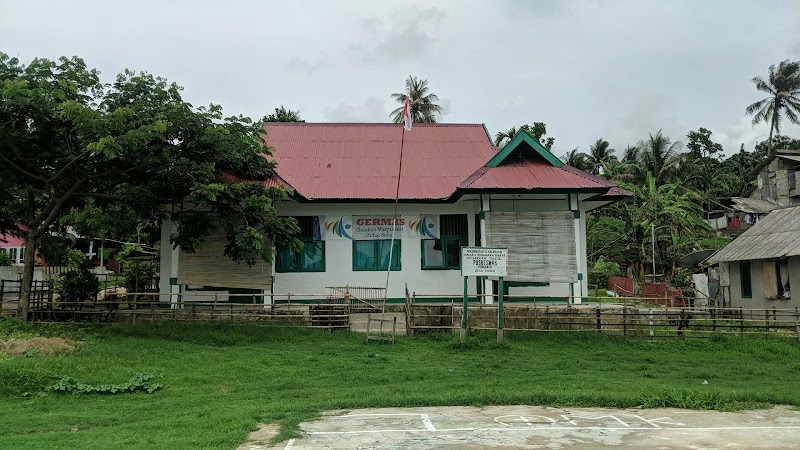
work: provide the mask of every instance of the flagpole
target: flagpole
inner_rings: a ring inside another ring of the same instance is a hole
[[[382,314],[384,314],[385,308],[385,304],[388,299],[388,287],[391,270],[395,237],[395,233],[397,226],[397,216],[399,200],[399,194],[403,157],[404,137],[406,130],[406,126],[404,125],[402,130],[398,174],[397,179],[396,192],[392,225],[392,237],[390,243],[390,248],[385,287],[384,301],[382,309]]]

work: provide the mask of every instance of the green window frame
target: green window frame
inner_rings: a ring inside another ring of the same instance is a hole
[[[315,216],[301,216],[295,217],[300,228],[300,234],[299,238],[303,243],[303,248],[299,251],[292,248],[278,248],[275,269],[277,273],[310,272],[326,272],[326,261],[325,242],[314,237],[319,237],[319,233],[314,232],[315,227],[319,227],[319,219]]]
[[[440,239],[421,239],[421,268],[424,270],[460,270],[461,266],[460,256],[461,252],[461,247],[468,245],[468,216],[465,214],[458,214],[454,215],[440,215]]]
[[[739,264],[740,280],[741,294],[742,298],[752,298],[752,287],[751,268],[750,261],[740,261]]]
[[[389,251],[392,240],[388,239],[386,240],[354,240],[352,243],[352,271],[387,271],[389,264]],[[394,247],[392,250],[392,258],[391,271],[401,271],[401,240],[394,240]]]

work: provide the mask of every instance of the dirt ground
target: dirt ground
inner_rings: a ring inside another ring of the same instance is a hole
[[[390,408],[330,412],[317,421],[301,424],[301,436],[271,447],[265,443],[269,433],[244,445],[239,449],[258,450],[271,448],[292,449],[344,448],[373,449],[479,449],[485,448],[545,449],[591,449],[616,447],[670,449],[773,449],[796,448],[800,433],[800,412],[790,407],[777,407],[773,409],[735,412],[702,411],[675,409],[556,408],[529,406],[492,406],[483,408],[462,407]]]
[[[33,351],[43,354],[52,354],[74,350],[78,346],[75,341],[65,339],[57,337],[50,338],[38,337],[33,338],[19,339],[14,338],[7,340],[0,340],[0,354],[10,355],[8,356],[22,355],[28,352]]]

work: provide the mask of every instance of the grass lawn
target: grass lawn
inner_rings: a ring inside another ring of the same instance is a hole
[[[282,424],[280,440],[293,436],[299,423],[329,409],[400,406],[517,404],[628,407],[749,408],[775,404],[800,405],[800,346],[795,339],[729,338],[648,341],[590,334],[507,334],[507,345],[496,346],[492,333],[472,337],[463,346],[451,336],[400,338],[396,344],[364,344],[363,335],[283,327],[218,324],[161,323],[130,326],[99,326],[79,331],[66,327],[22,327],[10,321],[0,321],[0,339],[22,334],[54,334],[78,337],[85,342],[79,350],[57,356],[36,355],[0,358],[0,448],[185,448],[192,447],[235,448],[259,422]],[[62,375],[89,384],[123,383],[140,373],[156,375],[153,381],[164,386],[153,393],[97,394],[55,394],[44,390]]]

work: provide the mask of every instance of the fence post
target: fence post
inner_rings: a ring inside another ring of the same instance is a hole
[[[795,329],[798,340],[800,340],[800,311],[797,306],[795,309]]]
[[[623,306],[623,336],[627,336],[627,307],[625,306]]]
[[[744,308],[740,307],[740,335],[743,335],[744,333],[744,326],[743,309]]]
[[[765,309],[765,338],[768,338],[769,336],[769,310],[767,309]]]
[[[653,320],[652,308],[648,310],[648,316],[649,330],[649,334],[651,338],[654,337]]]
[[[602,323],[601,316],[601,312],[600,307],[597,307],[596,310],[596,329],[599,331],[601,331]]]
[[[715,307],[710,307],[711,316],[712,320],[712,331],[715,335],[716,331],[716,325],[717,323],[716,318]]]

